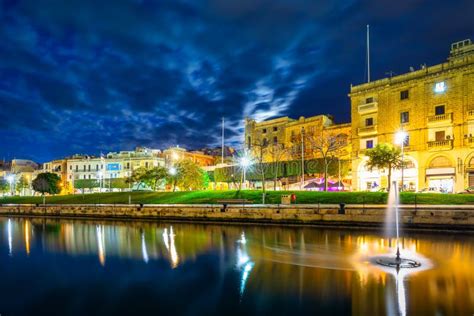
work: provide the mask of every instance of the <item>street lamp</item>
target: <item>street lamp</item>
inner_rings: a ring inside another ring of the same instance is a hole
[[[239,165],[242,169],[243,175],[243,182],[245,186],[246,180],[246,171],[248,167],[252,164],[250,157],[249,157],[246,152],[239,160]]]
[[[169,172],[170,175],[175,176],[177,173],[177,171],[175,167],[170,167],[168,172]]]
[[[395,143],[401,146],[401,191],[403,191],[404,187],[404,149],[405,143],[408,137],[408,135],[405,131],[401,130],[395,134]]]

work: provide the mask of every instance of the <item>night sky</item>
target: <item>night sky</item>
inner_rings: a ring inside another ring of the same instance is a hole
[[[334,115],[337,122],[350,122],[348,92],[351,85],[365,81],[365,46],[366,24],[371,24],[372,79],[382,78],[388,70],[400,74],[424,63],[430,65],[445,61],[451,42],[474,37],[474,1],[380,0],[376,1],[256,0],[164,0],[160,1],[50,0],[12,1],[0,0],[0,159],[29,158],[40,162],[77,153],[98,154],[102,151],[129,150],[139,145],[162,149],[177,144],[189,149],[219,145],[221,116],[226,118],[228,141],[237,145],[242,138],[243,118],[248,115],[259,120],[284,115],[295,117],[329,113]]]

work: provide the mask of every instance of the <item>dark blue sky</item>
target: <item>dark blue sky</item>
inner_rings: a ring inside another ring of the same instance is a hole
[[[445,61],[451,42],[473,37],[474,31],[474,1],[402,0],[354,1],[278,0],[163,0],[159,1],[37,0],[26,1],[0,0],[0,158],[27,158],[42,161],[76,153],[92,153],[131,149],[138,145],[160,148],[178,144],[187,148],[219,145],[220,119],[224,115],[228,122],[227,133],[234,143],[239,140],[244,116],[251,116],[262,119],[274,116],[289,115],[293,117],[330,113],[340,122],[350,121],[348,92],[351,83],[362,83],[365,77],[365,32],[367,23],[371,24],[372,78],[380,78],[388,71],[402,73],[423,63],[433,64]]]

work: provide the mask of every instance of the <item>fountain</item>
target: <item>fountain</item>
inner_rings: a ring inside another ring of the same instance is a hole
[[[390,231],[387,228],[391,226],[391,218],[395,217],[396,241],[396,253],[395,257],[379,257],[375,260],[377,264],[382,265],[388,267],[396,268],[398,270],[402,268],[416,268],[421,266],[421,263],[417,261],[410,259],[400,257],[400,248],[399,241],[400,237],[399,232],[399,193],[396,180],[392,184],[389,194],[388,204],[387,209],[386,232]]]

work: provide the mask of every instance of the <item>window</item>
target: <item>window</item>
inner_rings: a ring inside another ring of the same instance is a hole
[[[442,141],[446,139],[445,135],[445,131],[439,131],[435,132],[435,140],[438,141]]]
[[[370,118],[366,118],[365,121],[365,126],[373,126],[373,119],[371,116]]]
[[[85,176],[84,174],[83,179],[86,179],[86,175]]]
[[[91,175],[89,173],[88,178],[91,179]]]
[[[248,136],[247,141],[248,142],[247,145],[248,149],[251,149],[251,138],[252,137]]]
[[[274,136],[273,139],[273,143],[276,144],[278,143],[278,137]]]
[[[370,98],[366,98],[366,104],[373,103],[374,102],[374,98],[372,97],[368,97]]]
[[[75,166],[75,171],[78,172],[78,165]]]
[[[409,98],[409,90],[404,90],[400,92],[400,100],[404,100]]]
[[[148,168],[149,166],[148,160],[146,163],[145,161],[145,168]]]
[[[278,131],[278,127],[273,127],[273,131],[276,132]]]
[[[83,166],[83,170],[85,173],[86,169],[86,165]]]
[[[262,144],[263,146],[267,146],[268,145],[268,141],[267,138],[264,138]]]
[[[126,169],[130,169],[130,164],[131,163],[127,162],[126,167]]]
[[[91,171],[91,165],[88,165],[88,171]]]
[[[366,148],[369,149],[373,148],[373,140],[367,140],[366,143]]]
[[[100,170],[99,169],[99,165],[97,163],[96,167],[96,171]]]
[[[410,142],[410,137],[411,136],[407,135],[404,140],[403,142],[403,146],[405,147],[409,146]]]
[[[266,134],[267,130],[265,127],[263,130],[262,128],[262,133],[265,134]]]
[[[439,105],[435,107],[435,115],[441,115],[445,114],[445,105]]]
[[[408,123],[409,121],[409,112],[407,111],[403,112],[401,112],[400,115],[400,121],[403,125],[403,123]]]
[[[70,165],[70,170],[72,170],[72,165]]]

